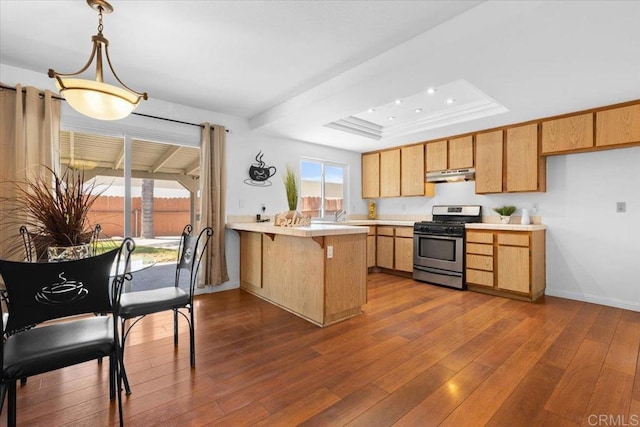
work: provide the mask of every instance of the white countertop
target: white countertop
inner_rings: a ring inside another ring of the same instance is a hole
[[[419,221],[405,220],[394,220],[376,219],[372,220],[366,219],[361,220],[349,220],[336,222],[334,221],[324,221],[320,220],[311,222],[314,224],[330,224],[335,225],[340,224],[355,226],[374,226],[378,225],[399,226],[406,226],[413,227],[414,223]]]
[[[514,224],[488,223],[470,223],[465,225],[465,229],[488,229],[504,231],[531,231],[546,230],[546,226],[542,224],[532,224],[530,225]]]
[[[294,227],[288,227],[276,226],[271,223],[254,223],[249,222],[245,223],[227,223],[225,228],[241,231],[245,231],[285,235],[300,237],[311,237],[335,235],[358,234],[364,234],[368,233],[368,227],[364,226],[348,225],[339,225],[335,223],[329,224],[324,224],[314,223],[310,226]]]

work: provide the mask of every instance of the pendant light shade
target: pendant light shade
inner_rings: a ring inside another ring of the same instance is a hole
[[[91,7],[99,12],[98,34],[92,37],[93,48],[89,59],[83,68],[76,72],[67,74],[58,73],[52,69],[48,70],[48,75],[56,80],[56,87],[72,108],[84,115],[99,120],[117,120],[127,117],[140,103],[142,99],[148,100],[147,93],[136,92],[128,87],[119,79],[112,66],[108,50],[109,41],[102,34],[102,13],[112,13],[113,7],[104,0],[86,0]],[[122,87],[114,86],[103,82],[103,51],[109,68],[115,79]],[[95,58],[96,66],[95,80],[76,78],[68,78],[81,74],[90,67]]]

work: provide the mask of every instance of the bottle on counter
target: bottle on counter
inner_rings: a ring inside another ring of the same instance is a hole
[[[376,206],[375,202],[371,201],[369,201],[368,210],[368,218],[371,219],[375,219],[376,217]]]

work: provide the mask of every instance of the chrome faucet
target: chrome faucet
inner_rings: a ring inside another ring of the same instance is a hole
[[[346,214],[346,211],[344,210],[340,210],[342,211],[336,211],[334,214],[334,221],[339,222],[337,221],[342,221],[346,220],[344,218]]]

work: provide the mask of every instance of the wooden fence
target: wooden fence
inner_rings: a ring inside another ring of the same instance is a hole
[[[155,237],[168,236],[179,236],[184,226],[190,222],[190,198],[154,198],[153,219],[153,229]],[[100,224],[103,235],[112,237],[124,235],[124,197],[108,196],[99,196],[88,213],[91,224]],[[132,237],[141,237],[142,227],[142,201],[140,197],[134,197],[131,204],[132,208],[131,217],[131,231]]]

